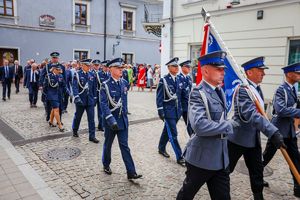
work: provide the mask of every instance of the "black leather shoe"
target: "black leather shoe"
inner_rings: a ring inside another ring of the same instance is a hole
[[[78,132],[77,131],[73,131],[73,137],[79,137]]]
[[[112,173],[111,169],[109,168],[111,167],[104,167],[103,169],[106,174],[111,175]]]
[[[177,163],[182,166],[185,166],[185,160],[182,158],[178,160],[177,159]]]
[[[142,178],[142,175],[139,175],[135,173],[136,174],[127,174],[128,181],[129,180],[130,180]]]
[[[299,197],[300,197],[300,186],[299,185],[295,185],[294,188],[294,196]]]
[[[267,181],[263,181],[263,187],[269,187],[269,183]]]
[[[253,193],[254,200],[264,200],[263,195],[263,193]]]
[[[102,127],[100,126],[97,127],[98,131],[102,131],[103,132],[104,131]]]
[[[158,150],[159,154],[163,155],[164,157],[169,158],[171,156],[165,151],[163,151],[159,150],[159,152]]]
[[[4,98],[1,99],[4,101],[6,101],[6,99]]]
[[[95,139],[97,138],[93,138],[88,140],[94,143],[99,143],[99,140]]]

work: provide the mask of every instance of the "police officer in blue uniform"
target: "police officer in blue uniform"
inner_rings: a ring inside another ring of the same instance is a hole
[[[59,56],[60,56],[59,52],[53,52],[49,55],[51,56],[51,60],[42,70],[40,74],[39,85],[41,90],[42,89],[43,89],[43,84],[45,79],[49,74],[53,64],[54,65],[56,66],[59,65],[60,69],[61,67],[63,77],[65,80],[66,76],[65,71],[65,67],[59,63]],[[47,96],[45,92],[43,90],[42,95],[42,98],[44,105],[46,113],[46,121],[49,121],[50,118],[51,108],[50,102],[47,100]],[[61,110],[60,111],[61,113]]]
[[[226,102],[224,93],[220,86],[224,78],[224,60],[226,56],[226,52],[220,51],[216,51],[200,57],[199,61],[201,65],[203,81],[191,90],[188,112],[188,117],[194,132],[187,144],[184,153],[187,168],[186,177],[180,190],[177,196],[177,200],[192,200],[200,188],[206,183],[211,199],[216,200],[230,200],[230,187],[229,172],[228,168],[229,162],[227,144],[227,139],[228,135],[232,135],[235,128],[240,124],[232,120],[226,120],[227,116],[226,109]]]
[[[107,64],[111,61],[110,60],[106,60],[101,62],[102,69],[99,74],[99,75],[101,82],[102,83],[110,78],[109,66],[108,68]]]
[[[193,131],[190,125],[190,122],[189,124],[187,119],[188,103],[188,98],[192,88],[192,79],[189,74],[190,72],[191,63],[190,59],[179,64],[181,67],[181,71],[182,71],[179,75],[179,76],[184,84],[184,87],[186,91],[187,95],[181,100],[182,104],[182,116],[187,127],[187,131],[190,137],[193,133]]]
[[[111,159],[111,149],[115,136],[117,136],[119,145],[124,163],[125,163],[127,173],[127,177],[129,180],[141,178],[143,176],[137,174],[133,160],[128,145],[128,127],[127,106],[126,102],[127,100],[127,92],[128,90],[126,81],[123,79],[121,79],[123,67],[122,66],[123,62],[123,58],[116,58],[109,62],[108,65],[110,68],[111,76],[108,80],[104,82],[101,91],[101,107],[103,112],[104,124],[104,131],[105,139],[103,147],[102,164],[103,162],[104,172],[110,175],[112,172],[110,167]]]
[[[100,60],[93,60],[92,63],[94,67],[94,69],[93,71],[95,76],[96,82],[96,86],[97,106],[98,125],[97,127],[99,131],[104,131],[103,127],[103,123],[101,107],[100,102],[100,93],[102,85],[102,81],[100,77],[100,74],[102,74],[102,70],[100,70],[100,66],[101,62]]]
[[[287,153],[288,153],[298,172],[300,172],[300,156],[297,143],[297,139],[294,126],[294,118],[300,118],[300,109],[296,107],[297,101],[297,91],[294,84],[300,82],[300,62],[298,62],[282,68],[285,75],[285,79],[284,83],[279,86],[275,93],[273,100],[273,109],[274,107],[272,122],[280,131],[282,133],[286,147]],[[266,166],[270,161],[276,152],[277,148],[272,144],[271,140],[268,140],[265,150],[263,154],[263,165]],[[293,174],[292,175],[294,183],[294,194],[296,197],[300,197],[300,186],[297,182]]]
[[[184,160],[182,157],[182,152],[181,148],[177,139],[177,129],[176,125],[181,116],[182,112],[182,108],[181,101],[184,98],[188,98],[184,85],[179,76],[177,76],[178,70],[178,58],[176,57],[165,64],[168,66],[169,74],[164,77],[160,79],[157,90],[156,98],[156,102],[159,116],[165,123],[160,139],[158,149],[159,154],[163,155],[164,157],[169,158],[170,156],[166,151],[166,146],[169,140],[174,150],[178,164],[184,166]]]
[[[96,95],[96,80],[94,74],[89,71],[92,59],[86,59],[81,61],[82,69],[76,72],[74,78],[72,88],[73,89],[74,101],[76,108],[72,126],[73,132],[73,137],[78,137],[78,131],[83,113],[86,111],[88,120],[89,136],[89,141],[96,143],[100,141],[96,139],[95,134],[94,106],[96,105],[97,96]]]
[[[38,67],[37,63],[33,63],[30,69],[26,69],[25,71],[24,82],[24,87],[26,87],[27,88],[29,92],[29,96],[30,106],[31,108],[36,107],[37,107],[36,105],[38,97],[38,91],[39,85],[38,87],[39,76],[39,72],[37,68]]]
[[[261,89],[259,85],[265,75],[264,70],[269,68],[264,65],[264,57],[258,57],[247,62],[241,65],[244,68],[250,87],[239,86],[236,90],[236,94],[234,98],[234,114],[233,119],[240,122],[241,126],[237,129],[234,134],[229,136],[228,146],[230,163],[230,172],[233,172],[236,165],[240,157],[243,156],[249,172],[251,188],[255,200],[263,200],[263,173],[262,154],[260,132],[261,132],[272,141],[276,148],[279,148],[284,145],[282,136],[277,128],[269,121],[265,117],[259,113],[254,102],[253,102],[248,94],[251,90],[262,107],[264,108],[264,98]]]
[[[54,117],[56,119],[60,133],[64,131],[63,125],[61,121],[61,116],[59,110],[60,109],[63,102],[63,95],[65,92],[68,93],[64,78],[62,74],[62,70],[59,64],[52,64],[50,72],[45,78],[44,80],[43,89],[46,93],[47,97],[47,101],[49,101],[51,108],[49,124],[50,127],[55,127],[57,126],[53,124]]]

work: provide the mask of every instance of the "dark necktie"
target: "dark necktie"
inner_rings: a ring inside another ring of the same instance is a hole
[[[261,97],[262,99],[263,101],[264,99],[264,97],[261,89],[260,86],[257,86],[256,89]]]
[[[217,87],[216,86],[215,90],[220,100],[224,103],[223,100],[223,96],[221,90],[222,89],[220,89]]]
[[[292,90],[295,95],[295,97],[297,97],[297,93],[295,87],[293,85]]]

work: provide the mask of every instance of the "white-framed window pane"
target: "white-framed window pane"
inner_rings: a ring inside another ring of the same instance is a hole
[[[0,14],[4,15],[4,8],[2,7],[0,7]]]
[[[4,0],[0,0],[0,7],[4,7]]]
[[[298,40],[291,40],[290,42],[289,57],[289,64],[294,64],[292,63],[300,62],[300,39]]]

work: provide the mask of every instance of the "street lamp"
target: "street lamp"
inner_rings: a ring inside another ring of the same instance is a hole
[[[116,47],[120,44],[120,39],[121,39],[120,35],[117,35],[116,37],[116,41],[118,41],[114,44],[113,45],[113,59],[115,56],[115,51]]]

